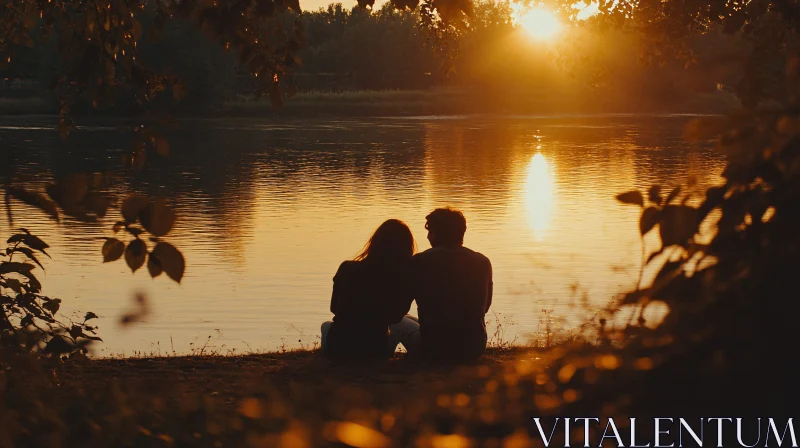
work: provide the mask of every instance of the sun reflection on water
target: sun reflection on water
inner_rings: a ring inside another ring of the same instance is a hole
[[[524,193],[524,200],[534,237],[538,241],[543,240],[546,236],[555,200],[554,189],[554,180],[553,171],[544,155],[540,153],[536,153],[531,159],[528,167]]]

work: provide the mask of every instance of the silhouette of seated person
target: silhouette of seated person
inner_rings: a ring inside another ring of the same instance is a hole
[[[350,360],[367,359],[385,359],[395,353],[401,337],[411,345],[418,335],[418,323],[410,316],[404,317],[412,301],[409,277],[409,265],[416,248],[412,233],[406,224],[396,219],[389,219],[379,226],[359,255],[342,263],[335,274],[330,309],[334,315],[333,320],[322,324],[321,331],[321,348],[324,353],[336,359]]]
[[[450,362],[469,362],[481,357],[486,348],[487,336],[484,318],[492,303],[493,288],[491,263],[487,257],[463,246],[463,240],[466,229],[466,220],[461,212],[447,207],[433,210],[426,218],[426,227],[431,248],[414,256],[411,264],[412,292],[418,308],[419,336],[403,333],[401,341],[410,353],[415,352],[428,359]]]

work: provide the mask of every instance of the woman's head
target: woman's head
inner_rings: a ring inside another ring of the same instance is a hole
[[[371,237],[363,249],[354,259],[358,261],[399,262],[404,261],[413,256],[416,250],[416,245],[410,229],[404,222],[396,219],[389,219],[380,225]]]

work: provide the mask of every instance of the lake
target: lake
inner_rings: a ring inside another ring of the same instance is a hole
[[[95,347],[96,356],[198,351],[270,350],[312,345],[318,338],[320,324],[331,317],[329,303],[333,276],[340,262],[355,255],[382,220],[398,217],[411,227],[420,250],[429,249],[423,217],[435,207],[450,206],[462,210],[467,220],[465,245],[488,256],[493,264],[495,297],[490,315],[490,334],[500,321],[503,339],[524,342],[540,336],[546,328],[569,332],[637,283],[641,257],[637,208],[620,204],[613,197],[618,193],[655,184],[676,185],[695,178],[696,189],[719,182],[725,159],[708,144],[688,144],[681,139],[682,126],[692,117],[682,115],[543,117],[428,117],[349,119],[215,119],[178,121],[179,129],[169,134],[170,158],[149,157],[147,169],[133,175],[123,170],[119,159],[131,146],[130,122],[81,120],[82,128],[62,143],[52,117],[0,117],[0,179],[42,190],[47,181],[76,172],[111,172],[119,176],[109,191],[121,197],[132,191],[171,198],[179,217],[175,229],[166,239],[182,250],[187,261],[186,273],[180,286],[163,276],[151,280],[144,268],[133,275],[122,260],[103,264],[99,237],[115,236],[110,228],[120,215],[114,208],[102,222],[88,224],[65,218],[59,225],[15,200],[15,227],[26,227],[53,246],[40,277],[47,295],[63,299],[62,312],[69,317],[92,311],[99,315],[99,334],[106,342]],[[131,309],[136,291],[147,295],[153,312],[142,322],[122,327],[119,318]],[[0,218],[0,236],[10,234],[7,220]],[[648,238],[648,248],[658,243]]]

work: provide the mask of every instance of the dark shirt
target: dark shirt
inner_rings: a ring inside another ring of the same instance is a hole
[[[331,301],[331,311],[334,315],[333,323],[327,337],[329,355],[339,358],[368,358],[388,356],[388,326],[401,320],[408,310],[411,299],[407,276],[407,266],[389,266],[361,261],[344,261],[333,278],[334,283]]]
[[[491,264],[488,258],[479,253],[464,247],[435,247],[413,256],[412,265],[414,295],[418,308],[422,349],[423,354],[429,357],[443,359],[472,359],[480,357],[485,350],[487,339],[484,317],[491,304],[493,289]]]

